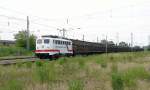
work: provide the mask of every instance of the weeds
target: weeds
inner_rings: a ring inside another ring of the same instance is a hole
[[[80,60],[78,61],[80,68],[83,68],[85,65],[85,61],[84,60]]]
[[[144,65],[147,67],[150,62],[146,61],[146,63],[141,63],[140,66],[136,63],[137,59],[141,58],[138,62],[145,62],[145,58],[145,57],[149,57],[149,53],[147,52],[142,53],[137,52],[135,53],[122,53],[108,54],[107,56],[103,54],[101,55],[93,55],[85,57],[79,56],[72,58],[59,58],[61,59],[48,62],[44,61],[36,61],[34,65],[32,62],[28,62],[24,64],[23,65],[18,62],[16,65],[8,66],[1,66],[0,69],[0,90],[20,90],[33,89],[38,90],[42,89],[43,90],[57,90],[55,89],[62,90],[60,89],[68,90],[66,89],[73,90],[82,90],[84,89],[95,90],[99,89],[98,85],[101,85],[106,90],[126,90],[130,89],[137,90],[140,88],[140,90],[146,90],[144,89],[139,86],[136,89],[137,85],[137,82],[141,81],[141,80],[147,83],[149,82],[147,82],[150,78],[150,74],[149,72],[145,70]],[[132,65],[136,65],[135,66],[131,66],[131,68],[127,67],[128,64]],[[83,82],[85,81],[89,81],[87,83]],[[123,65],[123,66],[118,67],[119,65]],[[135,64],[130,64],[131,62]],[[118,65],[118,63],[122,63],[121,64]],[[143,56],[144,60],[142,61]],[[127,63],[123,63],[124,61]],[[102,68],[99,67],[101,66]],[[106,69],[101,69],[104,68]],[[27,87],[29,88],[24,88]]]
[[[16,66],[19,68],[23,66],[23,63],[19,61],[16,63]]]
[[[62,65],[66,63],[67,61],[67,59],[65,58],[60,58],[58,61],[60,65]]]
[[[124,90],[123,82],[122,75],[122,74],[116,72],[112,74],[112,84],[113,90]]]
[[[69,83],[69,90],[83,90],[84,88],[84,84],[82,80],[74,80],[70,82]]]
[[[136,84],[137,79],[149,79],[150,77],[149,73],[143,68],[145,67],[135,67],[130,69],[129,68],[126,72],[122,73],[124,74],[123,78],[125,85],[131,87],[131,86],[135,86]]]
[[[117,63],[113,63],[111,67],[112,71],[112,73],[117,73],[118,72],[118,68]]]
[[[31,68],[32,66],[32,62],[27,62],[25,63],[27,68]]]
[[[142,79],[149,79],[150,78],[150,74],[143,68],[145,67],[136,67],[128,69],[127,71],[121,72],[116,71],[116,67],[115,67],[112,72],[112,84],[113,90],[124,90],[124,87],[130,87],[128,88],[133,87],[137,86],[136,85],[137,80]]]
[[[35,62],[37,67],[42,67],[44,63],[41,61],[37,61]]]
[[[37,70],[38,80],[42,83],[48,82],[49,78],[49,74],[50,76],[48,69],[41,67],[42,68],[37,68]]]
[[[10,81],[6,81],[4,85],[2,86],[4,87],[0,87],[0,90],[23,90],[24,88],[24,86],[22,82],[18,80],[8,80]]]
[[[99,59],[96,61],[96,63],[101,65],[102,68],[106,68],[107,66],[107,59],[103,58]]]

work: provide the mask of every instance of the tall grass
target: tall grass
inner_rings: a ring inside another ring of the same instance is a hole
[[[125,87],[134,88],[135,88],[136,84],[137,84],[137,80],[141,79],[145,80],[143,79],[147,79],[147,81],[150,77],[150,74],[146,71],[144,67],[136,67],[132,68],[129,68],[128,70],[120,72],[115,70],[112,72],[112,84],[113,90],[124,90]]]
[[[140,64],[135,62],[136,58],[149,57],[149,54],[145,52],[146,53],[142,53],[136,52],[138,53],[117,53],[113,54],[113,53],[106,55],[105,54],[99,55],[93,55],[85,57],[80,56],[69,58],[60,58],[59,60],[47,61],[38,61],[34,63],[27,63],[21,64],[21,63],[14,65],[3,67],[5,66],[0,66],[0,90],[53,90],[82,90],[86,89],[91,90],[102,90],[127,90],[131,88],[133,88],[133,90],[136,90],[137,82],[140,80],[148,81],[150,78],[150,73],[142,66],[150,62],[142,63]],[[127,67],[128,64],[132,65],[130,62],[134,63],[132,67]],[[119,65],[123,65],[121,66],[119,68]]]
[[[84,90],[84,84],[82,80],[73,80],[69,82],[69,90]]]
[[[112,74],[112,84],[113,90],[124,90],[124,84],[123,86],[124,82],[123,84],[122,74],[121,74],[117,72],[116,72]]]
[[[6,84],[5,82],[5,85],[1,87],[0,86],[0,90],[23,90],[25,88],[23,83],[21,81],[17,80],[9,80],[9,82],[8,80]]]
[[[150,74],[146,71],[144,67],[133,67],[135,68],[131,68],[124,72],[123,74],[123,78],[125,85],[131,87],[131,86],[135,86],[138,79],[149,79],[150,78]]]
[[[106,60],[103,56],[102,58],[96,60],[96,63],[101,65],[102,68],[106,68],[107,66],[107,58]]]

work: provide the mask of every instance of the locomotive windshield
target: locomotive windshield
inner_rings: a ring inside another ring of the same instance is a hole
[[[42,44],[42,40],[40,38],[38,41],[37,39],[37,44]]]
[[[50,40],[49,42],[49,39],[45,39],[44,42],[45,44],[49,44]]]

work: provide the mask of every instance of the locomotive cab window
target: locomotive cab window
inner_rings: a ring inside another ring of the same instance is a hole
[[[42,40],[40,38],[38,41],[37,39],[37,44],[42,44]]]
[[[44,42],[45,44],[49,44],[50,40],[49,39],[45,39]]]

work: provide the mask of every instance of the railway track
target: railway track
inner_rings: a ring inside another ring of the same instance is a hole
[[[19,57],[11,57],[7,58],[9,57],[4,57],[0,58],[0,65],[7,65],[19,63],[32,62],[36,61],[38,59],[36,57],[30,56],[23,56]]]

